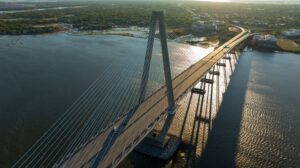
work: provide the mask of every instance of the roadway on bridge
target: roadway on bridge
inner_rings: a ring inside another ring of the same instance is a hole
[[[163,87],[145,100],[139,107],[126,128],[120,135],[109,152],[108,152],[106,156],[102,161],[99,167],[115,166],[119,164],[157,124],[167,116],[165,111],[168,107],[168,100],[166,87]],[[178,100],[206,74],[224,55],[232,50],[250,36],[250,32],[240,27],[238,27],[241,31],[239,34],[221,46],[193,65],[172,80],[175,99]],[[102,148],[103,143],[108,135],[112,130],[114,126],[118,126],[124,118],[123,116],[112,126],[91,140],[89,142],[60,163],[56,166],[63,167],[89,167],[92,162],[92,160]]]

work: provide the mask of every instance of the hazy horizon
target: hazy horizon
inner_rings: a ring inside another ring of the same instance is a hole
[[[299,4],[300,2],[300,0],[180,0],[183,1],[197,1],[201,2],[205,1],[210,2],[225,2],[246,3],[278,3],[282,4],[293,3]],[[85,0],[0,0],[0,2],[54,2],[79,1],[87,1]],[[172,0],[112,0],[115,1],[174,1]],[[90,1],[112,1],[110,0],[87,0]]]

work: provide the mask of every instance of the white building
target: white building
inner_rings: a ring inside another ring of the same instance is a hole
[[[291,30],[284,31],[283,30],[282,35],[288,38],[298,38],[300,35],[300,29],[289,29]]]
[[[272,49],[277,49],[277,38],[275,36],[271,35],[262,35],[256,34],[258,35],[254,35],[252,43],[253,45],[261,48]]]
[[[192,30],[197,33],[203,33],[207,32],[212,33],[216,33],[217,29],[218,31],[218,26],[217,24],[213,22],[197,21],[198,22],[194,22],[192,25]]]

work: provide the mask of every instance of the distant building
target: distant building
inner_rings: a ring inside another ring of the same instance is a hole
[[[268,27],[269,26],[268,22],[263,21],[259,20],[256,20],[255,23],[256,26],[263,27]]]
[[[240,21],[236,20],[232,21],[233,24],[239,25],[240,23]]]
[[[220,30],[220,29],[225,28],[226,24],[225,21],[222,21],[216,20],[211,22],[216,25],[217,25],[217,29]]]
[[[283,31],[282,34],[284,37],[294,39],[300,37],[300,29],[289,29],[291,30]]]
[[[198,34],[202,34],[205,33],[214,34],[216,33],[218,29],[218,25],[217,24],[213,22],[209,22],[201,21],[197,20],[199,21],[193,23],[192,26],[193,33],[194,32]]]
[[[260,48],[275,50],[277,49],[277,40],[278,40],[275,36],[271,35],[254,35],[252,42],[252,46],[253,45]]]
[[[196,21],[200,19],[200,17],[199,16],[195,16],[191,19],[194,21]]]

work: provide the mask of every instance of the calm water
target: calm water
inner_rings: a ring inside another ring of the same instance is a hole
[[[0,143],[0,167],[7,167],[29,148],[54,121],[97,79],[99,79],[98,88],[103,91],[100,96],[99,100],[103,99],[108,100],[106,106],[108,110],[119,106],[118,109],[102,111],[107,116],[112,116],[111,111],[125,112],[131,106],[123,107],[115,102],[127,96],[123,94],[125,90],[132,89],[130,95],[136,94],[141,76],[142,69],[146,47],[146,39],[140,39],[127,37],[113,36],[94,36],[72,35],[62,33],[53,35],[23,36],[0,36],[0,117],[0,132],[1,136]],[[169,43],[173,76],[176,76],[190,65],[208,54],[213,49],[204,49],[176,43]],[[150,82],[148,94],[162,86],[164,77],[163,78],[162,58],[159,52],[159,43],[156,43],[151,67]],[[114,93],[121,93],[119,94],[108,94],[111,87]],[[110,121],[115,118],[109,118]]]
[[[207,93],[203,96],[189,94],[179,102],[180,106],[170,132],[182,137],[183,143],[179,151],[171,161],[163,162],[151,159],[134,151],[119,167],[255,167],[300,167],[300,134],[299,130],[300,114],[300,99],[298,87],[300,83],[300,55],[287,53],[266,53],[254,51],[243,53],[239,60],[226,61],[226,68],[216,67],[214,68],[222,73],[219,77],[210,75],[206,77],[216,80],[213,85],[206,85],[199,83],[196,87],[206,88]],[[144,57],[146,40],[127,37],[111,36],[77,36],[65,34],[57,34],[53,35],[25,36],[0,36],[0,134],[0,167],[7,167],[21,155],[84,91],[92,82],[99,78],[104,80],[109,79],[111,87],[121,82],[126,86],[139,80]],[[170,42],[170,51],[173,77],[178,74],[211,51],[195,47]],[[151,69],[149,94],[162,85],[163,81],[161,58],[157,44]],[[105,85],[103,89],[110,87]],[[224,92],[228,85],[228,91]]]
[[[214,77],[215,82],[213,86],[196,86],[204,88],[207,92],[205,96],[201,96],[188,94],[181,102],[175,121],[173,124],[171,132],[182,137],[183,143],[179,151],[171,161],[163,162],[148,158],[134,151],[123,163],[121,167],[142,167],[185,167],[261,167],[296,168],[300,167],[300,99],[298,86],[300,86],[300,55],[288,53],[267,53],[256,51],[251,52],[244,52],[236,64],[236,70],[231,74],[231,67],[218,69],[221,73],[221,77]],[[223,76],[230,76],[231,80],[228,86],[228,89],[223,98],[223,102],[218,103],[224,92],[224,88],[228,83]],[[235,63],[234,59],[231,62]]]
[[[72,7],[63,7],[47,8],[40,8],[36,9],[20,10],[14,10],[0,11],[0,14],[6,14],[19,13],[30,12],[39,11],[54,10],[60,10],[72,8],[83,8],[86,6],[76,6]]]

